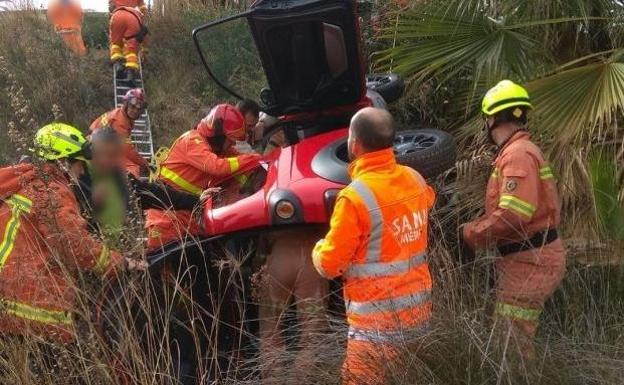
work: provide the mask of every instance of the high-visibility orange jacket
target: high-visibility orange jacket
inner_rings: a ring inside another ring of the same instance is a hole
[[[530,134],[524,130],[515,134],[500,151],[494,162],[494,169],[489,180],[486,193],[485,214],[464,227],[464,238],[467,243],[476,248],[519,242],[530,238],[538,232],[556,228],[560,221],[560,202],[553,173],[539,149],[530,139]]]
[[[359,156],[349,167],[352,182],[338,194],[327,237],[318,243],[313,252],[313,262],[320,274],[330,279],[340,275],[345,278],[344,289],[347,315],[351,338],[382,338],[391,337],[393,331],[424,326],[430,318],[431,310],[430,297],[432,282],[426,258],[428,223],[428,213],[434,202],[435,194],[418,173],[410,168],[396,164],[392,148]]]
[[[195,129],[185,133],[176,140],[170,149],[168,155],[159,166],[159,178],[172,187],[200,196],[203,190],[214,186],[215,181],[220,180],[227,176],[233,175],[238,171],[247,167],[250,163],[257,162],[261,156],[257,154],[243,154],[223,158],[214,153],[208,142]],[[193,218],[191,212],[182,210],[174,211],[148,210],[146,225],[148,232],[148,248],[153,249],[172,241],[183,238],[187,232],[192,235],[201,235],[201,229]]]
[[[80,3],[70,0],[51,0],[48,6],[47,15],[50,22],[55,28],[56,31],[69,30],[75,30],[80,31],[83,17],[83,12]]]
[[[29,163],[0,169],[0,334],[26,335],[33,334],[57,341],[67,342],[74,339],[72,313],[75,294],[73,283],[80,269],[104,273],[109,272],[122,261],[121,255],[110,251],[88,233],[86,223],[80,215],[78,206],[67,179],[56,166],[47,164],[38,169]]]
[[[128,116],[125,111],[123,105],[103,114],[94,121],[92,123],[90,127],[91,132],[103,127],[109,126],[115,130],[125,142],[125,168],[134,175],[138,177],[140,173],[140,167],[149,167],[149,162],[139,154],[131,139],[130,135],[133,129],[134,123]]]

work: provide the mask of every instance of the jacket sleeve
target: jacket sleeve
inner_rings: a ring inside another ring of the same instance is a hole
[[[127,159],[138,165],[142,167],[149,167],[149,162],[139,154],[136,148],[128,136],[125,146],[125,155]]]
[[[187,147],[187,160],[189,164],[205,173],[209,175],[218,177],[231,175],[240,169],[246,167],[249,163],[258,162],[261,157],[259,154],[246,154],[235,156],[221,158],[214,153],[205,142],[197,143],[191,141]]]
[[[313,264],[321,276],[328,278],[334,278],[341,275],[346,271],[357,251],[364,233],[361,227],[356,208],[353,203],[346,197],[342,195],[338,197],[330,223],[330,229],[326,236],[317,243],[313,251]]]
[[[463,230],[463,238],[472,248],[484,248],[493,244],[509,242],[520,239],[526,239],[529,235],[526,230],[526,226],[532,219],[538,205],[538,188],[540,181],[539,162],[531,155],[524,152],[517,152],[509,156],[500,166],[500,177],[502,181],[497,208],[490,215],[484,216],[466,225]]]
[[[67,187],[51,186],[39,194],[34,202],[37,215],[37,221],[40,232],[49,248],[60,258],[65,267],[72,269],[89,270],[105,275],[114,271],[123,263],[123,258],[119,253],[112,251],[88,232],[86,222],[80,215],[78,205],[72,193]]]
[[[199,203],[199,197],[173,188],[163,183],[155,182],[145,182],[140,180],[129,174],[129,180],[137,195],[140,205],[143,210],[152,209],[166,210],[172,208],[175,210],[193,210]]]

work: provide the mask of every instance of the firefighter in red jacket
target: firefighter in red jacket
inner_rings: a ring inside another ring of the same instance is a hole
[[[213,108],[207,116],[199,122],[195,129],[186,132],[175,141],[164,160],[159,165],[158,178],[171,187],[200,196],[204,190],[215,186],[215,182],[236,174],[239,170],[244,169],[251,163],[256,163],[261,157],[257,154],[237,154],[233,148],[235,142],[245,140],[246,134],[243,117],[235,107],[227,104],[220,104]],[[148,249],[152,250],[170,242],[201,234],[200,225],[194,220],[191,212],[182,210],[174,211],[148,210],[146,225],[148,232]]]
[[[137,88],[128,91],[124,96],[122,105],[110,111],[103,114],[91,123],[90,130],[93,132],[103,127],[110,126],[116,131],[125,142],[125,167],[127,171],[137,177],[141,175],[141,168],[148,168],[149,162],[139,154],[131,139],[131,133],[133,129],[135,120],[139,119],[145,110],[147,106],[143,89]]]
[[[91,271],[101,274],[113,273],[119,269],[124,261],[120,254],[112,251],[88,233],[86,224],[80,213],[78,205],[69,184],[68,174],[64,171],[82,167],[82,149],[86,140],[76,128],[58,123],[53,123],[40,129],[35,136],[35,154],[46,163],[39,166],[24,163],[0,169],[0,283],[0,335],[36,335],[52,341],[71,342],[75,339],[74,321],[72,314],[76,292],[73,282],[80,271]]]
[[[509,325],[511,331],[510,335],[524,356],[533,356],[533,341],[544,304],[559,285],[565,273],[565,251],[557,233],[557,227],[560,221],[560,201],[552,169],[545,160],[540,150],[531,140],[527,127],[527,111],[532,108],[527,90],[508,80],[504,80],[488,91],[483,100],[482,108],[489,137],[500,149],[493,164],[494,168],[488,183],[485,201],[485,215],[463,226],[463,240],[469,247],[476,248],[497,247],[501,256],[496,262],[497,281],[495,315],[498,321]]]
[[[109,0],[109,12],[113,12],[116,8],[121,7],[129,7],[138,8],[144,16],[148,13],[148,8],[144,1],[145,0]]]
[[[109,28],[110,50],[110,59],[115,69],[118,78],[122,79],[124,78],[131,82],[139,78],[139,50],[147,35],[147,29],[144,24],[142,12],[137,8],[125,6],[121,6],[114,9],[111,16]]]

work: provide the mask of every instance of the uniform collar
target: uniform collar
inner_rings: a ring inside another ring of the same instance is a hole
[[[531,139],[531,134],[529,131],[525,130],[520,130],[511,136],[503,146],[498,151],[499,154],[502,154],[505,149],[510,146],[513,142],[517,142],[519,140],[528,139],[526,140]]]
[[[374,171],[393,170],[396,166],[396,160],[394,155],[393,148],[389,148],[364,154],[357,158],[349,165],[348,172],[352,179],[356,178],[366,172]]]

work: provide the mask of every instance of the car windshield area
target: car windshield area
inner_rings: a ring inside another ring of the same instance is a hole
[[[255,44],[246,19],[239,18],[223,23],[212,26],[197,33],[196,40],[199,49],[215,79],[240,97],[258,100],[260,90],[266,87],[268,83],[265,76],[259,54]]]

